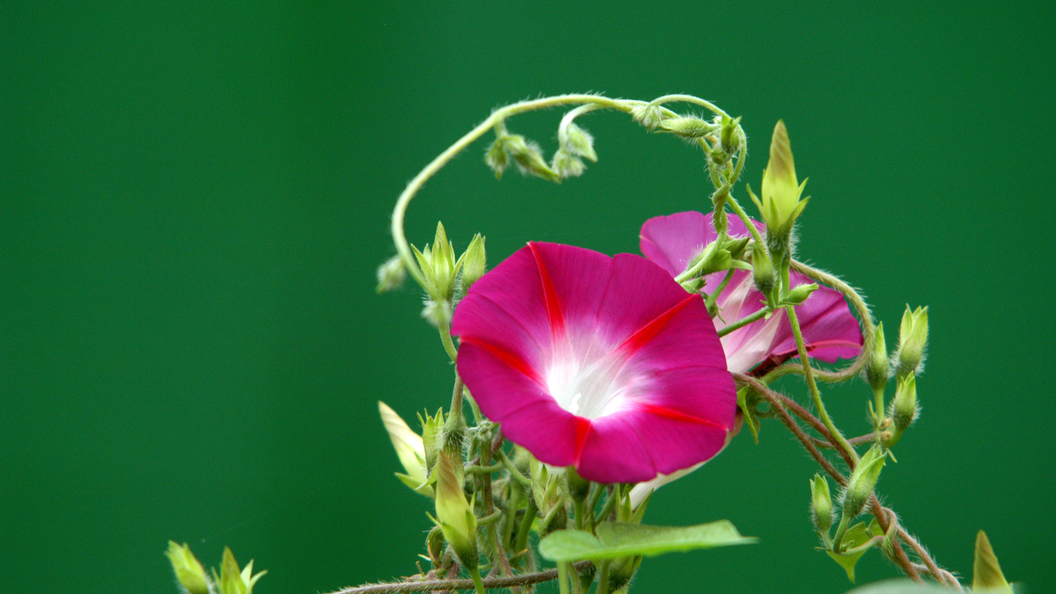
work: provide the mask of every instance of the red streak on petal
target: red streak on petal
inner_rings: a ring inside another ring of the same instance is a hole
[[[580,460],[585,442],[588,434],[591,428],[591,421],[586,418],[578,416],[574,416],[574,429],[575,433],[574,440],[575,464],[578,468],[580,464]]]
[[[528,245],[535,259],[541,282],[546,306],[552,332],[552,336],[556,339],[562,339],[567,336],[565,320],[556,291],[549,273],[534,243],[529,241]]]
[[[509,367],[521,373],[548,391],[549,389],[544,379],[537,373],[535,369],[515,354],[499,346],[495,345],[470,337],[462,337],[461,342],[467,344],[471,344],[484,350],[501,361]]]
[[[719,423],[710,420],[704,419],[668,408],[647,403],[638,403],[638,410],[644,413],[678,421],[710,426],[720,428],[729,432],[729,428]]]
[[[701,298],[697,295],[688,294],[685,299],[650,321],[628,338],[615,350],[622,352],[627,356],[631,355],[654,338],[679,312],[694,301]]]

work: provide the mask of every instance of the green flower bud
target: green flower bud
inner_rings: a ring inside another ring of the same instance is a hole
[[[431,563],[434,568],[438,568],[442,566],[443,553],[446,542],[441,529],[439,526],[434,526],[430,531],[427,536],[426,544],[429,557]]]
[[[741,141],[740,134],[737,132],[741,119],[740,115],[736,118],[731,118],[727,116],[722,116],[721,131],[721,145],[728,155],[734,155],[741,147]]]
[[[762,180],[762,200],[750,193],[752,199],[760,210],[761,215],[767,226],[767,234],[775,236],[771,247],[787,244],[795,221],[804,209],[809,198],[800,200],[806,181],[798,183],[788,135],[783,121],[779,121],[775,127],[770,148],[769,161]]]
[[[252,574],[253,564],[252,559],[244,569],[240,570],[231,550],[226,546],[222,557],[221,570],[218,576],[214,570],[214,578],[219,585],[220,594],[252,594],[255,583],[267,572],[263,571],[255,575]]]
[[[972,590],[976,592],[998,592],[1012,594],[1013,590],[1005,578],[985,532],[980,530],[977,536],[973,569],[973,577]]]
[[[571,155],[585,158],[593,162],[597,162],[598,158],[593,146],[594,139],[589,133],[570,121],[568,125],[560,129],[558,137],[560,146]]]
[[[450,302],[453,296],[456,279],[463,263],[462,259],[455,260],[455,253],[453,244],[449,241],[442,223],[438,223],[433,245],[427,245],[422,252],[412,246],[426,282],[425,289],[432,301],[439,303]],[[437,316],[425,316],[432,321]]]
[[[523,135],[506,135],[501,138],[502,145],[505,151],[518,167],[522,174],[533,175],[555,182],[559,182],[561,177],[547,165],[542,156],[540,147],[534,142],[527,141]]]
[[[449,326],[452,316],[451,301],[435,301],[431,299],[427,299],[424,304],[421,316],[429,322],[434,327],[439,328]]]
[[[426,470],[425,450],[422,437],[417,434],[389,407],[384,403],[379,401],[379,411],[383,423],[406,474],[395,474],[401,481],[413,490],[429,497],[433,497],[433,489],[427,482],[428,476]]]
[[[608,591],[613,593],[620,592],[629,585],[633,577],[640,566],[644,556],[639,555],[631,557],[623,557],[614,559],[610,562],[609,575],[609,586]]]
[[[849,480],[842,497],[842,514],[849,519],[854,518],[860,514],[867,502],[877,482],[886,458],[884,451],[879,445],[874,445],[860,459]]]
[[[181,546],[170,540],[165,555],[170,559],[177,581],[183,590],[189,594],[210,594],[213,590],[213,586],[202,565],[194,556],[186,543]]]
[[[865,374],[868,382],[874,391],[883,391],[886,385],[890,368],[883,327],[883,323],[879,322],[875,330],[874,335],[873,347],[870,356],[866,363]]]
[[[504,172],[508,167],[509,163],[509,156],[505,148],[502,138],[500,137],[495,140],[489,147],[485,155],[485,161],[489,168],[493,170],[497,179],[501,179]]]
[[[462,270],[462,288],[463,292],[467,291],[473,283],[483,276],[486,271],[486,261],[485,238],[478,233],[473,238],[466,251],[461,258],[464,262]]]
[[[663,119],[662,111],[659,105],[650,103],[632,108],[631,115],[634,120],[645,127],[650,131],[654,131]]]
[[[439,438],[445,421],[443,412],[441,408],[433,417],[426,413],[424,417],[420,414],[418,416],[419,421],[423,429],[422,435],[424,454],[426,465],[427,475],[431,476],[434,469],[440,448],[440,440]]]
[[[915,375],[911,372],[899,381],[895,398],[892,403],[889,414],[892,418],[898,433],[905,430],[916,420],[919,414],[919,407],[917,403],[917,394],[915,384]]]
[[[569,492],[573,499],[577,501],[585,501],[590,488],[590,482],[579,475],[574,466],[569,466],[565,468],[565,474],[568,486]]]
[[[783,304],[794,305],[800,305],[807,300],[812,293],[820,287],[815,283],[809,283],[793,287],[785,299]]]
[[[919,307],[915,310],[910,310],[908,304],[900,325],[900,344],[895,359],[895,364],[898,377],[903,377],[911,372],[920,373],[928,336],[928,324],[927,307]]]
[[[470,570],[476,569],[479,557],[476,538],[477,521],[473,511],[473,505],[466,499],[463,489],[461,473],[461,459],[453,457],[445,451],[441,451],[438,457],[436,468],[436,517],[444,537],[451,545],[463,566]]]
[[[563,148],[555,152],[551,164],[551,168],[560,178],[576,177],[580,176],[585,170],[585,166],[582,160],[573,155]]]
[[[833,523],[833,507],[830,495],[829,487],[826,479],[819,474],[815,474],[814,478],[810,482],[812,501],[811,507],[812,521],[819,532],[827,534]]]
[[[694,139],[706,136],[720,130],[721,126],[704,120],[698,117],[690,116],[665,119],[658,123],[661,130],[668,132],[687,139]]]
[[[776,283],[776,273],[774,269],[773,264],[765,247],[758,243],[753,243],[752,256],[752,263],[753,277],[756,288],[772,303],[772,293]]]
[[[383,293],[402,286],[406,276],[406,271],[401,257],[397,254],[378,267],[377,274],[378,284],[376,290],[377,293]]]

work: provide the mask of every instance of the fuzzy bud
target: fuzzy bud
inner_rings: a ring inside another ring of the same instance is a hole
[[[721,121],[721,147],[730,155],[735,154],[741,147],[741,141],[740,134],[737,132],[741,119],[740,115],[736,118],[731,118],[727,116],[722,116]]]
[[[890,370],[889,362],[883,326],[881,321],[876,327],[874,335],[873,347],[869,358],[866,363],[865,370],[866,379],[874,391],[883,391],[886,385]]]
[[[900,325],[900,344],[895,359],[896,372],[899,379],[911,373],[920,373],[928,336],[928,307],[919,307],[915,310],[910,310],[908,304]]]
[[[693,116],[677,117],[663,120],[658,124],[661,130],[668,132],[687,139],[694,139],[703,137],[713,133],[719,130],[721,126]]]
[[[543,158],[539,145],[534,142],[526,141],[525,137],[520,135],[508,135],[501,138],[506,152],[514,161],[521,173],[527,175],[534,175],[555,182],[559,182],[561,177],[549,167]]]
[[[796,306],[800,305],[806,301],[813,292],[820,287],[815,283],[809,283],[793,287],[785,299],[784,304]]]
[[[562,127],[559,131],[559,143],[562,149],[574,156],[579,156],[587,159],[593,162],[597,162],[598,158],[593,146],[594,139],[589,133],[578,126],[574,123],[570,122],[567,126]]]
[[[753,243],[752,256],[752,263],[753,277],[756,288],[772,303],[771,295],[776,283],[776,273],[774,269],[773,264],[765,247],[758,243]]]
[[[482,277],[486,271],[486,261],[485,238],[478,233],[474,236],[462,257],[463,262],[461,282],[463,292],[468,290],[470,286]]]
[[[833,522],[833,507],[830,495],[829,487],[826,479],[819,474],[815,474],[814,478],[810,482],[812,500],[811,507],[812,521],[819,532],[824,533],[828,532]]]
[[[437,520],[445,538],[451,545],[463,566],[472,571],[477,567],[479,557],[476,539],[477,520],[473,512],[473,507],[464,494],[461,475],[456,471],[461,469],[461,459],[453,457],[442,451],[438,457],[436,469],[436,506]]]
[[[485,162],[495,173],[496,179],[500,179],[509,165],[509,156],[503,144],[502,138],[497,138],[489,147],[485,155]]]
[[[917,393],[915,385],[915,375],[911,372],[899,381],[895,398],[891,405],[890,415],[898,432],[905,430],[916,420],[919,414],[919,408],[917,402]]]
[[[193,554],[185,542],[182,546],[170,540],[165,555],[170,559],[177,581],[183,590],[189,594],[209,594],[212,590],[212,584],[202,565]]]
[[[382,293],[401,287],[407,274],[402,259],[399,255],[395,255],[377,268],[377,274],[378,284],[376,289],[377,293]]]
[[[875,445],[862,456],[849,479],[842,498],[842,513],[847,518],[854,518],[861,513],[871,494],[877,482],[886,458],[884,451],[880,446]]]
[[[551,164],[551,168],[560,178],[579,177],[585,170],[585,166],[582,160],[561,147],[554,155]]]
[[[654,131],[663,119],[662,111],[659,105],[649,104],[638,106],[632,109],[631,115],[634,120],[645,127],[650,131]]]

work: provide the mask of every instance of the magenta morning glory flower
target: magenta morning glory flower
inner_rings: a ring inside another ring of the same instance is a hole
[[[736,389],[713,324],[700,297],[688,293],[659,266],[629,253],[610,257],[586,249],[549,243],[530,243],[474,283],[455,311],[451,332],[462,339],[456,368],[484,414],[501,424],[505,435],[543,462],[556,466],[574,466],[583,478],[602,483],[645,481],[702,463],[718,453],[735,423]]]
[[[858,357],[863,340],[859,324],[851,313],[843,296],[836,290],[822,286],[796,309],[807,348],[811,357],[827,362]],[[688,262],[716,237],[711,213],[683,212],[647,220],[641,230],[641,251],[650,260],[661,266],[673,276],[680,274],[686,267]],[[730,370],[736,372],[764,372],[797,355],[797,348],[787,317],[782,310],[766,320],[760,320],[723,337],[722,343]],[[720,328],[761,309],[764,296],[755,289],[751,272],[738,270],[716,303],[720,314],[714,322]],[[730,217],[728,231],[730,237],[744,237],[750,235],[740,218]],[[705,292],[713,290],[723,278],[723,272],[706,277]],[[813,282],[804,275],[791,272],[792,286]],[[753,221],[761,231],[766,230],[764,224]]]

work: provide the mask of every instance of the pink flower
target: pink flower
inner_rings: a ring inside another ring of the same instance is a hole
[[[863,341],[860,326],[851,313],[842,294],[822,285],[796,310],[810,357],[831,363],[840,358],[850,359],[859,356]],[[704,215],[698,212],[684,212],[648,220],[641,230],[641,250],[644,255],[674,276],[680,274],[691,259],[716,237],[711,214]],[[750,372],[759,375],[797,355],[796,344],[786,315],[781,311],[771,316],[769,320],[760,320],[724,336],[721,340],[729,369],[735,372]],[[720,329],[762,308],[763,296],[755,289],[751,272],[737,271],[717,302],[719,314],[714,323]],[[730,216],[728,233],[732,237],[744,237],[750,234],[739,218]],[[710,292],[722,281],[723,273],[707,276],[704,292]],[[804,275],[792,272],[792,286],[813,282]],[[753,221],[761,231],[765,230],[764,224]]]
[[[645,481],[702,463],[718,453],[735,423],[736,392],[713,324],[699,296],[688,294],[663,269],[638,256],[622,254],[613,258],[585,249],[549,243],[529,243],[475,283],[455,311],[451,332],[462,339],[456,368],[486,417],[501,423],[505,435],[544,462],[556,466],[574,465],[583,478],[602,483]]]

